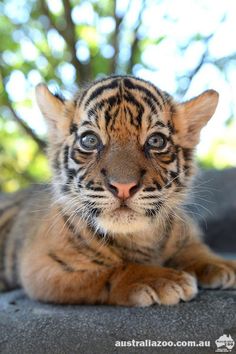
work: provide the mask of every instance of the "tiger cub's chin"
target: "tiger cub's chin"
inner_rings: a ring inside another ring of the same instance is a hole
[[[116,211],[111,214],[103,215],[97,217],[96,222],[98,228],[102,230],[106,233],[117,234],[121,234],[134,233],[147,230],[151,226],[150,221],[147,217],[138,214],[134,212],[116,212]]]

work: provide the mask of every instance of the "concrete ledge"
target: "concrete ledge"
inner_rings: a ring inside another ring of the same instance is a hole
[[[230,334],[235,341],[236,337],[236,290],[214,291],[200,291],[199,295],[192,301],[188,303],[182,303],[173,307],[155,306],[148,308],[129,308],[102,306],[65,306],[42,304],[29,300],[24,294],[22,290],[18,290],[0,295],[0,354],[37,354],[110,353],[155,353],[159,352],[176,353],[212,353],[216,350],[215,340],[224,334]],[[168,341],[211,341],[211,348],[154,348],[137,348],[132,347],[122,348],[115,347],[115,341],[130,340],[133,339],[141,341],[146,339]]]

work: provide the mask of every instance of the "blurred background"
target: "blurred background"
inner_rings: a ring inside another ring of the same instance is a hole
[[[235,18],[236,6],[235,0],[216,1],[212,0],[72,0],[0,0],[0,186],[0,190],[10,192],[26,186],[33,182],[41,183],[50,177],[44,152],[46,141],[46,127],[35,103],[33,87],[44,80],[53,92],[60,90],[67,99],[86,82],[110,74],[133,74],[149,80],[172,95],[179,100],[185,100],[199,94],[206,89],[212,88],[220,92],[220,103],[212,120],[203,131],[197,153],[198,162],[202,167],[219,169],[236,166],[236,76],[236,43],[234,39],[236,31],[236,22]]]

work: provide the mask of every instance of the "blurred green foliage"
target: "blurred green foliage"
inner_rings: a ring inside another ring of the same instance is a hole
[[[14,191],[26,186],[30,183],[36,183],[44,180],[48,180],[50,176],[46,157],[38,147],[34,140],[19,130],[17,123],[10,120],[7,122],[0,117],[0,164],[1,168],[0,177],[0,185],[2,190],[8,192]]]
[[[214,140],[211,145],[209,150],[203,154],[199,154],[198,158],[199,160],[199,164],[204,168],[216,168],[221,169],[229,167],[236,166],[236,123],[234,119],[227,125],[219,138]]]
[[[157,33],[155,38],[148,38],[142,25],[142,14],[150,1],[141,0],[136,2],[129,0],[126,7],[120,6],[116,0],[93,0],[89,1],[81,0],[55,0],[51,1],[41,0],[2,0],[0,4],[0,32],[1,36],[0,45],[0,191],[13,191],[26,186],[32,182],[41,183],[50,177],[44,152],[45,131],[42,123],[35,118],[36,113],[32,109],[32,89],[39,81],[46,81],[49,85],[60,87],[65,94],[72,92],[85,82],[103,75],[108,75],[112,73],[136,73],[134,69],[137,65],[141,68],[152,70],[144,61],[142,55],[147,47],[160,45],[165,39],[165,35]],[[230,131],[236,127],[231,123],[225,131],[223,138],[214,142],[208,153],[200,157],[200,163],[205,167],[217,167],[222,168],[235,164],[235,155],[231,160],[232,151],[236,152],[235,136],[231,136]],[[196,34],[192,41],[206,41],[206,38]],[[190,82],[194,73],[194,68],[187,78]],[[185,93],[188,89],[182,89],[181,94]]]

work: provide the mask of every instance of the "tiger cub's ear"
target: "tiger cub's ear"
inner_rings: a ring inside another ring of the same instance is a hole
[[[178,131],[180,132],[182,145],[189,148],[193,148],[199,142],[200,132],[202,128],[206,125],[215,112],[218,103],[219,95],[216,91],[212,90],[207,90],[200,95],[186,102],[182,103],[178,105],[179,108],[178,113],[175,119],[175,124]]]
[[[48,90],[47,86],[43,84],[37,85],[35,90],[36,98],[39,107],[48,124],[49,130],[49,136],[53,135],[53,138],[59,138],[65,136],[69,133],[69,128],[73,117],[74,111],[74,105],[69,101],[64,100],[59,95],[54,95]]]

